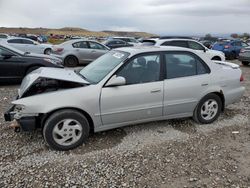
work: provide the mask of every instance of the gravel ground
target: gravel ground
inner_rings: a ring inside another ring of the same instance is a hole
[[[155,122],[142,125],[136,125],[95,134],[91,136],[87,144],[71,151],[61,152],[53,151],[46,146],[40,132],[24,133],[16,133],[9,127],[10,123],[4,122],[2,114],[16,94],[17,86],[4,86],[0,87],[0,177],[0,187],[165,187],[250,187],[250,72],[250,67],[242,67],[245,78],[246,93],[241,101],[228,107],[216,123],[205,125],[199,125],[188,119]]]

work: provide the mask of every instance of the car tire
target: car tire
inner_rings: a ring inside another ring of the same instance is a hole
[[[64,61],[64,66],[71,67],[76,67],[78,64],[78,59],[74,56],[67,56]]]
[[[51,54],[52,50],[51,48],[48,48],[44,50],[44,54],[49,55]]]
[[[250,63],[249,62],[245,61],[242,61],[242,65],[246,66]]]
[[[223,60],[219,57],[217,56],[216,56],[212,58],[212,60],[219,61]]]
[[[196,107],[194,111],[193,118],[197,123],[206,124],[208,124],[214,122],[219,116],[221,112],[222,108],[222,103],[221,98],[217,95],[213,93],[211,93],[202,98]]]
[[[85,142],[87,141],[89,135],[90,129],[89,123],[87,119],[83,114],[78,111],[74,110],[67,109],[65,110],[61,110],[56,112],[49,116],[49,118],[45,121],[43,129],[43,136],[45,140],[46,143],[53,149],[63,151],[70,150],[75,148],[81,145]]]
[[[236,59],[237,56],[235,52],[231,52],[228,58],[229,60],[233,60]]]
[[[26,75],[37,69],[41,67],[42,66],[33,66],[29,68],[28,68],[26,72]]]

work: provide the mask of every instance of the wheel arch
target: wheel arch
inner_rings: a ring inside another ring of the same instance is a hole
[[[221,61],[222,60],[220,56],[216,55],[211,59],[213,60],[217,60]]]
[[[224,94],[222,90],[218,90],[220,91],[214,91],[206,93],[199,101],[203,99],[202,98],[204,98],[206,96],[210,94],[214,94],[220,97],[222,104],[222,109],[220,110],[224,111],[225,107],[225,99]],[[198,102],[197,106],[199,104]]]
[[[84,115],[87,119],[90,127],[90,132],[93,133],[95,129],[94,128],[94,123],[90,115],[85,111],[81,109],[74,107],[64,107],[66,108],[62,108],[54,109],[54,110],[49,112],[45,114],[42,114],[38,117],[40,117],[40,127],[43,128],[45,121],[54,113],[61,110],[75,110],[79,112]]]

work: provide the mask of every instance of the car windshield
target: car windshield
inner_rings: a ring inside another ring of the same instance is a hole
[[[107,75],[118,65],[126,59],[129,55],[129,53],[118,51],[110,51],[97,59],[84,68],[78,73],[83,77],[89,82],[93,84],[95,84],[99,82]]]

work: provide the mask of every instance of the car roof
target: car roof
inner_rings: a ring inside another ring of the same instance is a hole
[[[153,52],[166,51],[184,51],[195,52],[195,50],[190,49],[182,47],[168,46],[135,46],[131,47],[124,47],[116,49],[115,50],[126,52],[131,54],[129,55],[135,55],[141,53]]]

